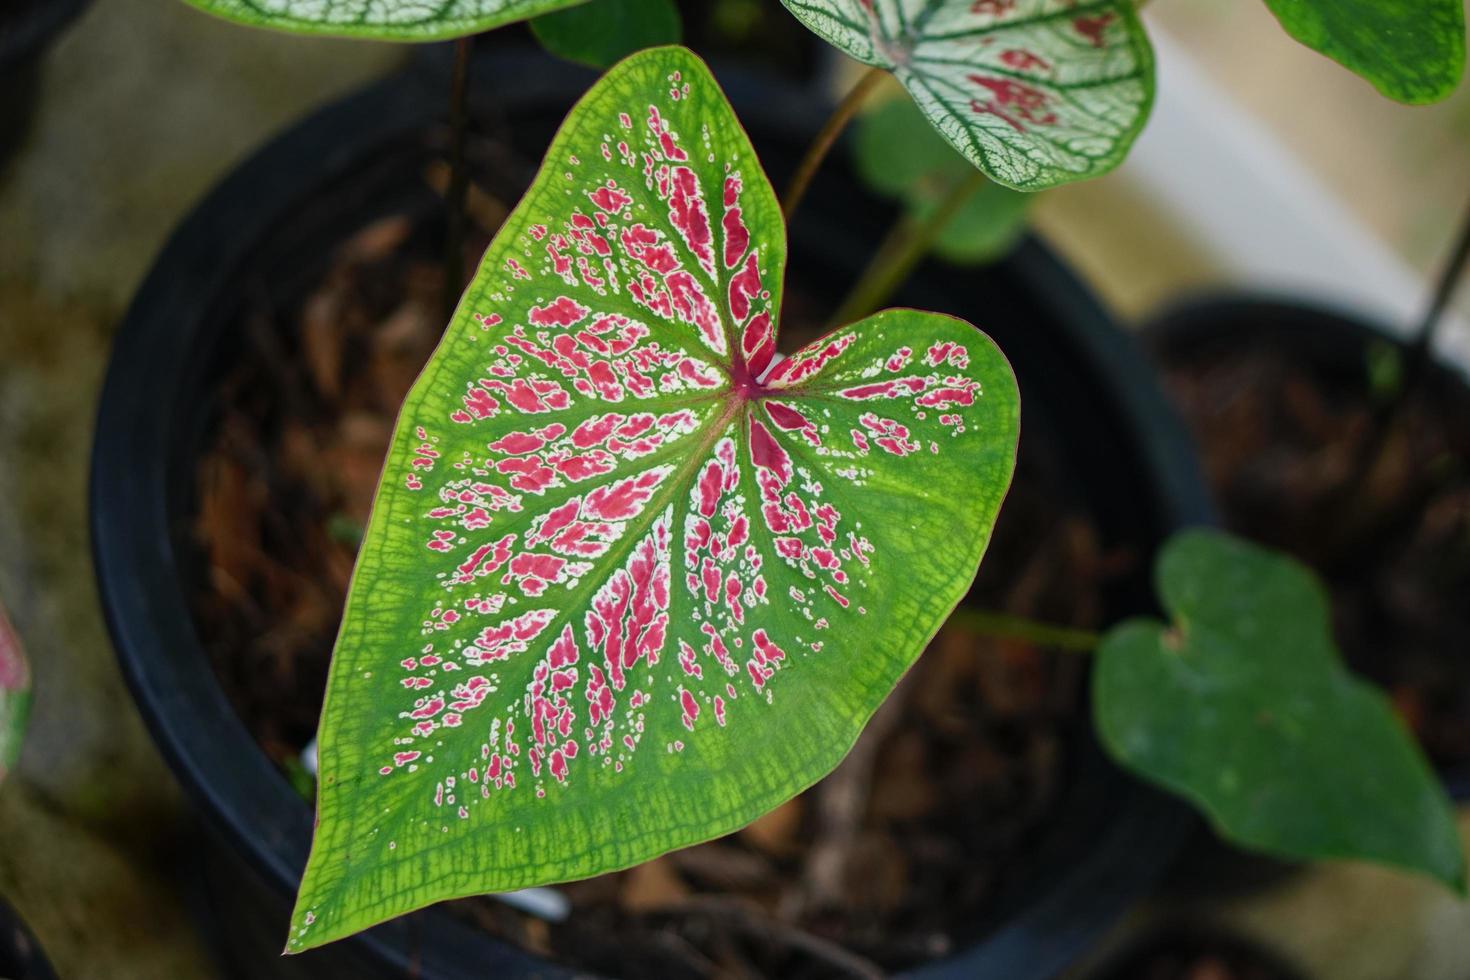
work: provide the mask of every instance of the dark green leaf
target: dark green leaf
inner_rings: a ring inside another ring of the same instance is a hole
[[[1465,24],[1462,0],[1264,0],[1290,36],[1364,77],[1386,97],[1410,104],[1430,103],[1445,98],[1459,84],[1465,60]]]
[[[978,264],[994,260],[1006,254],[1025,231],[1030,203],[1034,196],[991,182],[987,182],[970,196],[957,212],[946,222],[931,251],[948,261],[960,264]],[[922,221],[929,212],[929,207],[920,207],[915,214]]]
[[[1189,531],[1174,537],[1162,551],[1156,567],[1157,588],[1174,624],[1135,619],[1110,630],[1099,648],[1094,683],[1096,721],[1106,747],[1122,765],[1194,802],[1226,839],[1257,850],[1293,859],[1349,858],[1373,861],[1425,873],[1463,892],[1466,867],[1450,803],[1425,758],[1383,694],[1345,669],[1330,635],[1328,601],[1323,586],[1308,569],[1289,558],[1217,532]]]
[[[531,21],[532,31],[546,50],[557,56],[594,67],[605,68],[643,48],[680,42],[682,33],[679,13],[671,0],[592,0],[587,3],[538,17]]]

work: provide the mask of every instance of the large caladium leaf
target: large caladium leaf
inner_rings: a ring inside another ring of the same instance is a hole
[[[1095,715],[1104,744],[1123,765],[1197,803],[1224,837],[1249,847],[1295,859],[1356,858],[1394,865],[1432,875],[1463,892],[1466,867],[1451,805],[1430,766],[1380,690],[1350,674],[1331,638],[1327,593],[1318,578],[1291,558],[1216,532],[1198,530],[1179,534],[1166,545],[1156,563],[1157,590],[1173,624],[1137,619],[1113,628],[1098,648],[1094,684]]]
[[[4,608],[0,605],[0,782],[6,776],[18,753],[29,709],[30,697],[30,676],[19,638],[8,619]]]
[[[435,900],[593,876],[734,830],[798,792],[832,769],[971,582],[1013,469],[1019,394],[1006,361],[984,334],[949,316],[890,310],[830,334],[778,364],[774,353],[786,243],[778,203],[745,135],[704,64],[682,48],[655,48],[619,63],[572,109],[532,187],[493,241],[441,345],[405,402],[364,541],[335,651],[320,735],[319,825],[289,937],[290,950],[306,949]]]
[[[185,0],[192,5],[208,13],[242,24],[298,34],[341,36],[393,41],[427,41],[467,36],[590,0]]]
[[[1451,94],[1464,72],[1466,27],[1463,0],[1266,0],[1266,4],[1291,37],[1336,61],[1371,82],[1384,96],[1415,105],[1437,101]]]
[[[974,165],[998,182],[1019,190],[1033,191],[1105,173],[1121,162],[1146,120],[1155,93],[1152,49],[1131,0],[782,0],[792,13],[813,31],[855,59],[891,71],[938,130]]]

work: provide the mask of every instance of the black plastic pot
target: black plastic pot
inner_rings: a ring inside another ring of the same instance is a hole
[[[1277,295],[1230,293],[1197,297],[1178,304],[1147,323],[1142,332],[1145,345],[1160,367],[1198,363],[1233,350],[1269,347],[1286,354],[1291,360],[1306,366],[1328,387],[1345,392],[1366,392],[1371,389],[1370,367],[1372,348],[1389,345],[1403,357],[1408,354],[1408,346],[1381,324],[1346,310]],[[1470,389],[1465,374],[1439,361],[1430,364],[1420,382],[1430,398],[1443,405],[1454,406],[1461,416],[1470,415]],[[1459,801],[1470,801],[1470,764],[1438,768],[1450,796]]]
[[[92,528],[103,601],[123,669],[161,748],[226,847],[210,860],[251,869],[247,880],[219,879],[230,939],[258,929],[278,948],[310,839],[312,814],[235,716],[202,648],[186,600],[185,582],[195,573],[188,535],[200,441],[209,423],[210,392],[236,342],[227,331],[241,291],[266,281],[285,295],[320,273],[334,244],[375,217],[423,204],[421,165],[434,156],[443,91],[433,71],[391,79],[321,111],[258,152],[225,180],[174,233],[119,329],[101,404],[92,474]],[[1143,557],[1138,574],[1106,599],[1119,614],[1151,607],[1146,555],[1172,528],[1210,520],[1210,508],[1185,439],[1140,355],[1076,279],[1039,242],[1027,241],[1010,258],[988,270],[925,268],[898,301],[964,315],[986,328],[1008,353],[1021,380],[1028,437],[1052,439],[1065,448],[1065,464],[1107,546],[1128,544]],[[1029,876],[997,901],[983,941],[919,972],[926,975],[1042,980],[1076,958],[1149,886],[1192,823],[1186,811],[1113,769],[1089,740]],[[373,929],[363,936],[283,961],[250,961],[240,968],[253,977],[295,969],[306,975],[466,977],[565,973],[431,908]],[[894,215],[864,193],[839,159],[832,160],[792,228],[789,267],[837,295],[862,266]],[[473,71],[480,126],[502,133],[531,172],[556,125],[593,76],[541,58],[497,52]],[[784,182],[825,112],[791,88],[732,72],[717,72],[778,187]]]
[[[55,975],[38,943],[25,924],[9,906],[0,900],[0,976],[9,980],[55,980]]]

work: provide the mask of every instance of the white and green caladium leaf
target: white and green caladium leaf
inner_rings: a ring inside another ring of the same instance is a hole
[[[1025,192],[1105,174],[1121,161],[1146,121],[1154,96],[1154,61],[1151,47],[1131,0],[782,0],[792,13],[813,31],[856,60],[892,71],[931,122],[971,163],[999,183]]]
[[[466,36],[578,4],[600,0],[185,0],[192,5],[208,13],[241,24],[297,34],[322,35],[392,41],[430,41]]]
[[[19,638],[8,619],[4,607],[0,605],[0,782],[4,779],[18,754],[30,705],[30,676]]]
[[[1266,0],[1266,4],[1292,38],[1332,59],[1370,82],[1384,96],[1413,105],[1434,102],[1447,97],[1457,86],[1464,72],[1466,30],[1463,0]]]
[[[575,107],[552,143],[536,181],[493,241],[439,348],[404,403],[338,635],[321,727],[318,825],[287,947],[301,951],[434,901],[596,875],[735,830],[830,772],[971,583],[1013,469],[1020,411],[1014,377],[998,349],[971,325],[938,314],[892,309],[830,334],[778,364],[775,353],[786,238],[777,200],[743,131],[705,65],[683,48],[651,48],[613,67]]]
[[[1310,570],[1285,556],[1214,531],[1194,530],[1175,535],[1160,553],[1155,568],[1158,592],[1173,624],[1134,619],[1110,630],[1098,648],[1093,688],[1096,723],[1105,746],[1122,765],[1194,802],[1223,836],[1244,846],[1298,860],[1346,858],[1374,861],[1428,874],[1464,893],[1465,863],[1451,803],[1423,755],[1381,691],[1347,671],[1331,638],[1327,592]]]

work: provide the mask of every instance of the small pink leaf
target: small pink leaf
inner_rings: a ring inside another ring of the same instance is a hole
[[[0,781],[2,781],[18,755],[30,703],[30,673],[18,636],[6,615],[4,607],[0,604]]]

